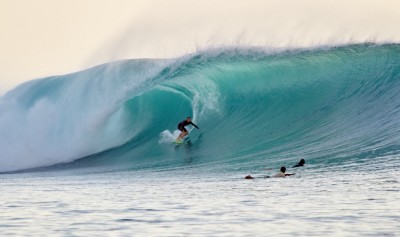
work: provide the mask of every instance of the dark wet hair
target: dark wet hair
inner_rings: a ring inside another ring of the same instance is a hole
[[[246,177],[245,175],[245,179],[253,179],[255,178],[250,175],[247,175]]]
[[[299,163],[301,164],[305,164],[305,160],[303,159],[301,159]]]
[[[190,115],[189,117],[188,115],[187,119],[191,119]]]
[[[285,173],[286,169],[284,166],[280,168],[280,171],[283,173]]]

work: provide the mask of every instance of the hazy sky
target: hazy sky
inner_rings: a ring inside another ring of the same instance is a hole
[[[102,63],[120,59],[144,57],[172,57],[209,47],[238,45],[247,46],[287,47],[301,47],[372,41],[379,42],[400,42],[400,1],[396,0],[240,0],[204,0],[200,1],[196,0],[66,0],[0,0],[0,94],[25,81],[46,76],[64,74],[84,69]]]

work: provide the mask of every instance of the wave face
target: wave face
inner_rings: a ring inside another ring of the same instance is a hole
[[[387,45],[353,45],[335,48],[270,53],[257,49],[228,49],[210,50],[176,59],[155,60],[147,59],[121,61],[98,66],[81,72],[26,82],[0,98],[0,171],[12,171],[73,162],[77,166],[88,166],[115,167],[131,169],[178,167],[189,163],[225,169],[241,167],[255,167],[262,164],[289,161],[293,162],[303,158],[312,163],[357,161],[370,158],[396,155],[400,153],[400,45],[391,44]],[[187,116],[192,116],[201,130],[191,130],[190,141],[176,148],[171,142],[177,134],[176,125]]]

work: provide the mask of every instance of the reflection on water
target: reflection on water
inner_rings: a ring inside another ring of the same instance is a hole
[[[197,141],[178,147],[187,154],[184,161],[187,165],[178,170],[145,172],[136,171],[94,174],[76,174],[73,170],[1,175],[2,194],[0,200],[0,235],[73,236],[115,235],[120,236],[144,235],[159,236],[244,236],[300,236],[357,236],[361,235],[382,236],[393,236],[398,235],[400,215],[398,211],[400,182],[396,174],[400,171],[399,166],[394,164],[398,158],[393,159],[392,165],[380,168],[381,161],[372,162],[367,166],[355,166],[343,170],[338,167],[309,166],[296,170],[296,175],[291,178],[243,180],[243,173],[234,173],[214,175],[189,166],[196,162],[195,147],[202,144]]]

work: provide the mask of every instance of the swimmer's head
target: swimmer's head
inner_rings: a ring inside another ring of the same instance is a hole
[[[303,159],[301,159],[299,163],[303,165],[305,164],[305,160]]]
[[[280,171],[283,173],[285,173],[286,169],[284,166],[280,168]]]

